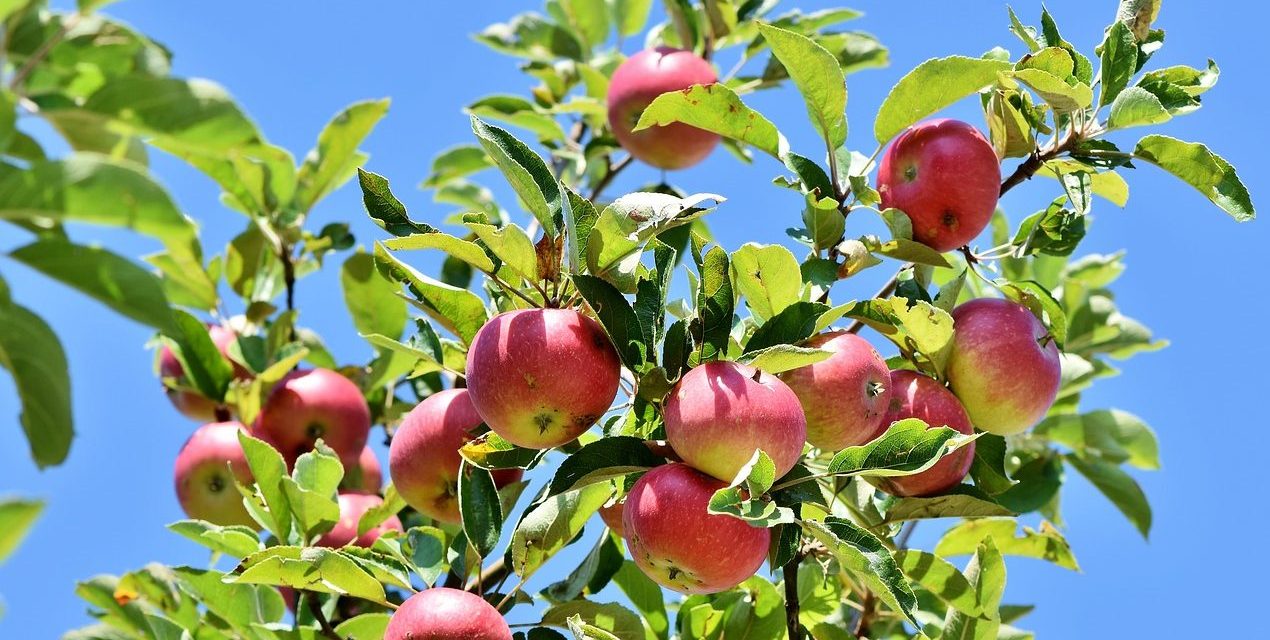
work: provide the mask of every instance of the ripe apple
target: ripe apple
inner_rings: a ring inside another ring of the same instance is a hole
[[[416,510],[433,519],[450,523],[460,523],[457,488],[462,458],[458,450],[472,438],[471,431],[483,422],[473,405],[470,392],[465,389],[451,389],[435,393],[418,404],[406,415],[393,437],[389,452],[390,472],[395,487],[403,499]],[[524,474],[519,468],[493,471],[494,484],[500,487],[519,480]]]
[[[691,51],[659,47],[642,51],[624,61],[612,75],[607,96],[609,124],[621,146],[639,160],[662,169],[681,169],[696,165],[707,157],[721,139],[717,134],[681,123],[658,126],[636,132],[632,131],[646,107],[661,94],[686,89],[694,85],[710,85],[718,80],[712,65]]]
[[[258,529],[259,525],[251,518],[235,485],[235,479],[248,485],[254,480],[237,435],[246,428],[238,422],[207,423],[200,427],[189,437],[176,458],[174,474],[177,498],[187,516],[224,526],[243,525]]]
[[[369,547],[382,535],[388,531],[404,531],[401,522],[395,515],[360,536],[357,533],[359,521],[366,511],[384,504],[382,498],[376,495],[361,493],[345,492],[338,495],[340,517],[334,527],[317,541],[317,546],[336,548],[352,544],[361,547]]]
[[[382,468],[372,448],[368,445],[363,448],[356,465],[345,470],[345,476],[341,483],[341,489],[376,494],[380,492],[383,482]]]
[[[206,422],[215,420],[217,404],[212,400],[191,389],[174,389],[165,387],[165,392],[170,401],[179,412],[194,420]],[[233,366],[235,377],[241,379],[251,378],[250,372],[229,358],[228,351],[231,344],[237,339],[237,335],[230,329],[221,325],[208,325],[208,331],[213,343]],[[183,366],[169,346],[162,346],[159,357],[160,377],[176,379],[179,383],[189,386],[190,382],[186,380]]]
[[[959,248],[974,239],[988,224],[999,199],[1001,179],[999,161],[991,143],[972,125],[952,119],[934,119],[909,127],[894,140],[881,160],[877,182],[883,208],[898,208],[908,215],[912,223],[913,239],[942,252]]]
[[[797,394],[775,376],[735,362],[717,361],[695,367],[683,376],[666,399],[663,413],[668,443],[687,464],[718,479],[730,482],[754,454],[755,449],[761,449],[774,461],[777,478],[787,473],[801,457],[806,437],[806,421]]]
[[[277,383],[264,404],[255,429],[261,438],[271,443],[291,465],[302,453],[312,450],[317,440],[321,439],[338,454],[346,468],[355,465],[367,442],[371,424],[369,409],[357,385],[338,373],[327,369],[295,370]]]
[[[1014,302],[1000,299],[980,298],[959,305],[953,312],[955,335],[947,370],[950,386],[966,408],[977,427],[994,434],[1005,435],[1020,433],[1038,422],[1053,404],[1061,383],[1061,366],[1059,350],[1044,325],[1026,308]]]
[[[658,584],[685,594],[715,593],[732,588],[752,576],[766,560],[770,541],[770,529],[754,527],[730,516],[708,514],[707,507],[711,496],[726,484],[681,463],[672,463],[651,469],[636,482],[627,496],[623,510],[624,538],[632,558],[642,571]]]
[[[494,607],[477,595],[461,590],[442,587],[434,587],[419,592],[407,599],[392,615],[383,636],[384,640],[511,640],[513,636],[507,623]]]
[[[908,370],[891,371],[892,396],[888,413],[884,419],[886,426],[906,418],[920,418],[932,428],[946,426],[968,436],[974,433],[974,428],[961,403],[949,390],[933,378]],[[878,482],[884,491],[897,496],[928,496],[942,493],[960,484],[968,472],[974,457],[975,444],[971,443],[942,458],[932,467],[916,475],[882,478]]]
[[[612,404],[618,390],[620,363],[614,347],[598,323],[573,309],[532,309],[506,312],[493,318],[482,327],[473,339],[467,354],[466,375],[470,400],[483,421],[498,435],[519,446],[540,449],[553,447],[573,440],[597,422]]]
[[[800,400],[807,422],[807,442],[822,450],[832,452],[871,441],[884,431],[883,419],[890,401],[890,375],[885,361],[863,337],[844,331],[834,331],[816,336],[807,342],[807,346],[827,350],[833,353],[827,360],[782,373],[779,377],[788,384]]]

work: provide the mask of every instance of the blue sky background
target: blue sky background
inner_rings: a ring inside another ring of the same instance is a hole
[[[1151,167],[1128,173],[1132,196],[1126,210],[1099,200],[1085,252],[1109,252],[1127,246],[1129,268],[1117,287],[1120,307],[1174,343],[1167,351],[1140,356],[1085,396],[1085,409],[1120,407],[1144,417],[1160,434],[1165,470],[1139,476],[1156,510],[1151,542],[1145,542],[1108,502],[1079,477],[1070,477],[1063,496],[1066,532],[1084,572],[1077,575],[1038,561],[1011,558],[1005,602],[1040,605],[1021,625],[1048,637],[1176,637],[1263,587],[1264,557],[1231,550],[1254,543],[1266,524],[1264,470],[1258,460],[1270,444],[1257,404],[1270,387],[1263,327],[1270,308],[1256,289],[1265,274],[1266,221],[1238,225],[1194,191]],[[369,168],[389,177],[414,216],[436,224],[446,212],[416,188],[436,151],[471,139],[462,106],[488,93],[523,91],[534,84],[511,61],[468,38],[488,24],[540,6],[530,1],[317,3],[233,1],[203,3],[127,0],[108,10],[174,49],[176,74],[212,78],[228,87],[272,140],[303,156],[328,118],[352,100],[388,96],[394,100],[390,114],[368,140]],[[172,490],[171,461],[194,426],[171,408],[160,391],[143,346],[151,332],[5,259],[0,264],[15,298],[50,319],[70,354],[78,437],[66,465],[39,473],[30,460],[15,417],[19,410],[9,379],[0,379],[0,491],[47,498],[50,506],[21,550],[0,568],[0,590],[5,604],[0,638],[51,638],[88,620],[73,582],[98,573],[119,573],[150,562],[205,564],[203,550],[162,528],[182,516]],[[1220,63],[1224,76],[1201,110],[1159,128],[1163,133],[1208,143],[1235,165],[1262,206],[1269,191],[1262,154],[1267,140],[1257,115],[1266,98],[1263,63],[1251,52],[1270,13],[1262,3],[1227,4],[1167,1],[1158,24],[1168,30],[1168,42],[1151,64],[1203,66],[1207,56]],[[857,2],[869,14],[851,27],[873,32],[892,48],[892,67],[855,74],[849,80],[850,145],[869,153],[873,113],[894,81],[925,58],[952,54],[977,55],[997,44],[1018,52],[1023,46],[1008,33],[1004,3],[964,2]],[[723,193],[731,199],[711,219],[718,240],[729,249],[748,241],[785,242],[784,229],[798,223],[799,197],[768,183],[780,167],[765,158],[746,168],[721,151],[700,167],[671,177],[682,189]],[[215,252],[244,227],[244,218],[219,206],[215,185],[191,169],[156,152],[153,168],[181,206],[203,224],[205,248]],[[340,360],[364,362],[370,352],[346,318],[335,266],[300,283],[297,299],[303,322],[319,331]],[[1090,53],[1117,3],[1051,2],[1065,37]],[[793,90],[749,98],[808,156],[821,154]],[[329,197],[315,212],[314,229],[329,221],[350,220],[361,244],[384,236],[364,215],[355,186]],[[1059,192],[1054,182],[1039,180],[1011,192],[1002,204],[1015,220],[1042,207]],[[75,229],[79,240],[98,239],[129,256],[154,250],[147,240],[97,229]],[[891,270],[882,268],[836,288],[835,300],[868,295]],[[656,179],[654,170],[638,166],[624,175],[611,195]],[[530,584],[535,591],[575,565],[562,556]],[[975,102],[966,100],[948,112],[982,126]],[[1040,3],[1019,1],[1015,7],[1028,23],[1038,23]],[[28,240],[10,229],[0,241],[6,252]],[[937,527],[924,525],[914,541],[933,544]],[[783,3],[811,10],[839,4],[804,0]]]

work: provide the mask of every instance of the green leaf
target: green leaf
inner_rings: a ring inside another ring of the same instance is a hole
[[[769,374],[776,374],[814,364],[825,360],[833,356],[832,352],[816,348],[811,348],[785,344],[780,344],[753,351],[748,351],[737,360]]]
[[[574,539],[591,517],[612,496],[612,489],[607,483],[595,483],[551,497],[529,509],[513,534],[511,545],[512,565],[517,575],[526,578],[536,572],[542,564]]]
[[[1110,500],[1130,521],[1138,530],[1144,539],[1148,537],[1152,522],[1152,511],[1146,496],[1137,482],[1117,465],[1095,458],[1089,458],[1079,455],[1069,454],[1064,457],[1068,463],[1084,476]]]
[[[608,0],[614,14],[619,34],[624,37],[638,34],[643,31],[648,19],[653,0]]]
[[[562,628],[570,628],[569,618],[578,617],[588,625],[595,627],[621,640],[645,640],[645,632],[639,616],[617,603],[596,603],[584,600],[575,600],[551,606],[543,615],[542,624]]]
[[[102,127],[124,135],[153,136],[162,140],[165,146],[199,152],[223,153],[235,148],[261,142],[260,133],[222,86],[208,80],[160,77],[139,73],[110,79],[83,103],[82,110],[104,119]]]
[[[291,507],[287,495],[282,486],[284,480],[287,476],[287,466],[281,455],[269,444],[251,436],[244,430],[238,436],[257,488],[267,510],[271,526],[268,528],[281,540],[287,540],[290,534],[292,523]]]
[[[476,40],[496,50],[506,54],[544,62],[554,62],[558,56],[582,62],[584,58],[581,44],[571,31],[535,13],[525,13],[517,16],[508,23],[494,24],[475,36]]]
[[[752,313],[761,321],[772,317],[799,300],[802,286],[800,271],[797,260],[789,250],[779,245],[761,245],[754,243],[746,243],[732,255],[732,279]]]
[[[346,620],[336,625],[335,632],[339,637],[348,640],[382,640],[386,628],[391,618],[389,613],[372,612],[360,614]]]
[[[914,613],[918,603],[897,563],[880,539],[847,520],[829,515],[824,522],[808,521],[802,523],[807,533],[826,546],[837,557],[842,568],[860,580],[889,606],[915,624]]]
[[[846,448],[837,453],[830,462],[826,472],[835,475],[863,475],[883,477],[911,475],[924,471],[934,465],[942,457],[961,447],[973,442],[975,436],[967,436],[947,427],[930,427],[920,419],[908,418],[893,423],[884,433],[868,443]]]
[[[1064,113],[1078,110],[1091,106],[1093,99],[1093,92],[1089,85],[1081,82],[1070,84],[1061,77],[1040,68],[1025,68],[1002,73],[1003,75],[1022,82],[1032,89],[1057,112]]]
[[[557,234],[555,218],[562,210],[562,193],[550,170],[543,160],[523,143],[503,129],[484,123],[473,115],[472,127],[480,143],[507,179],[510,185],[531,214],[537,219],[546,233],[553,236]]]
[[[1146,40],[1152,24],[1158,15],[1160,8],[1161,0],[1120,0],[1117,12],[1117,20],[1127,25],[1136,39],[1141,42]]]
[[[16,260],[105,304],[120,314],[171,335],[175,332],[172,315],[161,281],[150,272],[122,257],[103,248],[78,245],[59,239],[43,239],[18,249],[9,254]]]
[[[379,175],[358,168],[359,184],[363,193],[363,203],[370,217],[382,228],[395,236],[406,236],[417,233],[433,233],[437,230],[428,225],[410,220],[405,207],[391,192],[388,181]]]
[[[847,136],[847,122],[845,113],[847,98],[847,91],[843,72],[836,58],[822,46],[806,36],[759,22],[758,28],[776,58],[780,61],[803,97],[813,125],[831,152],[844,144]]]
[[[344,300],[357,331],[362,334],[379,334],[394,339],[399,338],[404,330],[407,318],[407,308],[405,302],[396,293],[399,288],[376,271],[374,257],[360,249],[346,260],[341,268],[341,282]]]
[[[667,640],[669,636],[669,622],[662,594],[661,588],[644,574],[632,561],[627,560],[614,576],[613,580],[641,614],[648,629],[658,640]]]
[[[482,271],[489,273],[495,272],[495,265],[486,252],[476,243],[438,231],[423,233],[416,233],[386,240],[382,243],[389,249],[395,251],[431,249],[437,249]]]
[[[1190,143],[1166,136],[1154,134],[1145,137],[1138,142],[1134,152],[1134,157],[1153,163],[1197,189],[1237,221],[1243,222],[1255,219],[1255,211],[1247,189],[1237,176],[1234,169],[1228,162],[1200,143]]]
[[[879,143],[885,143],[909,126],[945,107],[996,82],[998,72],[1009,70],[1009,62],[959,56],[926,60],[898,82],[884,100],[874,125],[874,134]]]
[[[1119,94],[1111,106],[1106,126],[1110,129],[1117,129],[1158,124],[1171,120],[1172,116],[1156,95],[1140,87],[1129,87]]]
[[[609,436],[583,446],[563,460],[552,479],[548,492],[549,496],[558,495],[587,485],[605,481],[644,471],[663,463],[663,459],[651,452],[644,440],[629,436]]]
[[[980,612],[979,600],[974,588],[964,574],[953,565],[939,556],[924,551],[913,549],[903,549],[896,552],[895,557],[900,568],[904,574],[957,611],[969,616],[978,616]]]
[[[285,612],[284,603],[276,588],[226,582],[227,574],[213,570],[203,570],[186,567],[175,567],[172,571],[179,579],[183,590],[187,590],[204,605],[209,613],[223,620],[233,627],[243,629],[248,628],[255,624],[264,624],[278,621]]]
[[[219,402],[223,400],[233,375],[231,366],[219,349],[211,339],[208,328],[203,322],[184,310],[175,310],[173,318],[177,333],[173,337],[175,347],[172,351],[182,366],[184,374],[198,391],[207,398]]]
[[[685,90],[662,94],[646,107],[634,129],[638,131],[655,126],[662,126],[677,122],[687,124],[754,147],[778,159],[788,150],[788,141],[766,117],[744,104],[734,91],[721,84],[706,85],[695,85]]]
[[[433,160],[429,175],[421,185],[425,188],[436,188],[481,170],[496,166],[481,146],[466,144],[450,148],[437,155]]]
[[[1119,409],[1095,411],[1083,414],[1061,414],[1048,417],[1033,429],[1033,433],[1069,447],[1085,458],[1096,457],[1115,463],[1127,463],[1140,469],[1155,470],[1160,468],[1158,444],[1155,433],[1138,417]]]
[[[944,557],[974,553],[981,541],[990,537],[1002,554],[1043,559],[1064,568],[1080,571],[1069,545],[1059,532],[1046,522],[1042,522],[1038,531],[1024,526],[1022,535],[1015,537],[1016,521],[1009,518],[986,518],[966,521],[950,529],[937,544],[934,550],[936,554]]]
[[[488,318],[488,313],[483,301],[471,291],[445,284],[428,277],[402,262],[386,250],[380,242],[375,245],[375,264],[381,275],[404,284],[417,301],[416,305],[445,328],[455,334],[464,344],[468,343]]]
[[[93,154],[76,154],[63,160],[32,163],[26,171],[8,171],[0,175],[0,220],[25,220],[45,218],[61,222],[71,221],[127,228],[159,240],[167,248],[170,259],[182,269],[203,272],[196,225],[180,212],[166,192],[139,167],[130,163],[113,161]]]
[[[789,306],[759,327],[754,332],[746,343],[744,352],[749,353],[763,350],[780,345],[795,344],[810,337],[815,333],[825,328],[831,321],[822,327],[819,321],[830,310],[828,306],[820,303],[800,301]]]
[[[579,565],[563,579],[547,586],[541,593],[552,602],[563,602],[576,599],[586,592],[594,593],[600,590],[591,586],[593,582],[599,579],[607,580],[612,577],[600,575],[607,571],[615,572],[622,562],[622,551],[615,541],[615,537],[607,533],[601,536]],[[606,562],[615,562],[616,567],[602,567]]]
[[[35,521],[43,511],[44,505],[43,501],[12,498],[0,500],[0,562],[4,561],[15,550],[25,537]]]
[[[421,580],[428,586],[432,586],[445,571],[448,546],[446,542],[446,536],[444,532],[434,527],[423,526],[411,528],[407,533],[406,538],[408,542],[409,558]]]
[[[729,271],[729,255],[722,247],[717,246],[707,252],[699,266],[700,281],[697,297],[697,321],[700,330],[693,330],[700,336],[701,354],[701,361],[705,362],[717,359],[726,352],[733,323],[734,305],[734,296]]]
[[[362,160],[356,148],[388,111],[390,101],[385,99],[355,103],[344,109],[327,124],[319,135],[316,147],[310,151],[299,168],[294,199],[295,210],[307,213],[316,203],[351,177],[358,163]]]
[[[632,371],[638,371],[647,358],[642,348],[643,329],[639,320],[626,298],[615,287],[598,277],[586,275],[576,275],[571,279],[578,291],[594,311],[616,348],[623,363]]]
[[[183,520],[167,525],[168,529],[194,541],[216,552],[239,558],[245,557],[261,550],[262,546],[255,531],[246,526],[222,526],[199,520]]]
[[[534,244],[524,230],[514,224],[498,227],[492,225],[468,222],[466,226],[485,244],[494,255],[528,282],[537,282],[538,264]]]
[[[540,140],[563,140],[566,135],[558,122],[550,115],[540,112],[534,103],[522,97],[511,95],[491,95],[472,103],[465,111],[469,114],[490,120],[497,120],[529,131],[537,135]]]
[[[1138,55],[1137,43],[1133,33],[1127,25],[1118,21],[1109,27],[1101,47],[1101,66],[1100,77],[1101,91],[1099,107],[1105,106],[1112,103],[1128,85],[1137,69]]]
[[[1097,172],[1093,167],[1072,159],[1054,159],[1046,162],[1037,175],[1058,179],[1067,174],[1081,172],[1088,174],[1091,182],[1091,187],[1094,194],[1104,198],[1122,207],[1126,206],[1129,195],[1129,188],[1123,177],[1113,171],[1107,171]]]
[[[1211,89],[1217,82],[1220,76],[1220,70],[1214,61],[1210,59],[1206,68],[1202,70],[1183,65],[1169,67],[1145,73],[1139,82],[1140,86],[1156,86],[1165,85],[1175,87],[1190,96],[1199,96]]]
[[[885,521],[892,522],[939,518],[972,518],[1014,516],[1014,512],[996,502],[990,497],[977,488],[966,485],[960,485],[938,496],[897,498],[890,500],[885,509]]]
[[[795,524],[799,520],[791,508],[778,505],[773,502],[747,498],[738,487],[726,487],[715,492],[708,503],[708,513],[716,515],[724,515],[740,519],[757,528],[769,528],[784,524]]]
[[[725,199],[715,194],[700,193],[681,198],[661,193],[641,192],[621,196],[604,208],[587,235],[586,256],[587,268],[591,274],[609,281],[623,291],[632,293],[636,288],[635,268],[639,260],[638,254],[652,238],[665,232],[689,224],[708,213],[713,208],[701,206],[708,202],[722,203]]]
[[[348,556],[339,551],[318,547],[275,546],[244,559],[237,569],[237,574],[225,579],[240,584],[258,584],[290,587],[294,589],[352,596],[378,603],[386,602],[383,585],[365,569]]]
[[[519,468],[530,468],[544,455],[545,450],[528,449],[516,446],[492,432],[487,432],[463,445],[459,451],[460,455],[473,465],[488,469]]]
[[[603,45],[610,31],[610,11],[606,2],[595,0],[558,0],[548,5],[549,13],[553,14],[561,24],[569,26],[573,32],[579,36],[585,46],[592,48]]]
[[[463,529],[471,545],[481,557],[487,557],[497,544],[503,520],[503,515],[496,487],[489,471],[485,469],[467,464],[465,460],[460,469],[458,485],[459,503]]]
[[[978,615],[970,615],[952,607],[947,613],[942,638],[955,638],[997,640],[1000,626],[998,607],[1005,583],[1005,566],[1000,553],[994,545],[991,538],[986,538],[978,546],[965,571],[965,576],[974,591],[981,610]]]

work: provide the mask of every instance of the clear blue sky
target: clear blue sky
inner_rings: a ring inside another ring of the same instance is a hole
[[[1085,251],[1108,252],[1127,246],[1129,268],[1118,287],[1120,307],[1174,343],[1164,352],[1142,355],[1085,397],[1085,409],[1119,406],[1145,418],[1160,434],[1165,469],[1139,476],[1155,508],[1155,527],[1149,544],[1080,477],[1070,478],[1062,499],[1067,531],[1084,572],[1077,575],[1034,560],[1011,559],[1005,602],[1041,605],[1019,625],[1049,637],[1179,637],[1247,592],[1263,592],[1264,557],[1231,551],[1254,543],[1266,524],[1262,454],[1270,445],[1258,405],[1270,387],[1263,327],[1270,308],[1255,288],[1264,276],[1268,220],[1239,226],[1189,188],[1148,167],[1128,174],[1133,194],[1125,211],[1100,200]],[[108,9],[174,49],[177,74],[213,78],[230,89],[271,139],[302,156],[330,116],[354,99],[391,96],[392,111],[367,142],[371,169],[389,177],[416,217],[436,223],[445,212],[416,189],[434,153],[471,137],[460,107],[487,93],[522,91],[531,85],[510,60],[473,43],[467,36],[538,1],[319,3],[232,1],[209,3],[127,0]],[[73,596],[74,580],[138,567],[150,561],[197,565],[207,561],[201,549],[162,528],[182,516],[172,491],[172,459],[194,426],[171,409],[152,376],[150,356],[141,349],[150,332],[5,260],[0,267],[18,299],[51,320],[70,354],[78,437],[66,465],[40,473],[29,460],[16,418],[18,407],[7,377],[0,384],[0,491],[47,498],[50,506],[26,544],[0,570],[0,590],[5,602],[0,638],[50,638],[88,621],[83,603]],[[1165,4],[1159,25],[1168,30],[1168,44],[1151,63],[1200,65],[1213,56],[1224,76],[1198,113],[1174,120],[1161,130],[1184,139],[1206,141],[1238,167],[1255,200],[1268,206],[1263,124],[1255,116],[1267,98],[1262,61],[1250,52],[1270,14],[1262,3],[1240,3],[1240,8],[1174,0]],[[1018,51],[1001,2],[964,0],[955,2],[859,2],[868,15],[854,26],[873,32],[892,48],[892,67],[850,77],[851,145],[871,151],[872,114],[893,82],[923,59],[955,53],[977,55],[997,44]],[[780,168],[767,159],[745,168],[721,151],[696,170],[672,176],[686,190],[721,192],[731,199],[713,218],[718,240],[731,249],[746,241],[781,242],[800,213],[798,196],[768,184]],[[203,223],[205,246],[213,252],[243,227],[244,218],[219,206],[212,182],[156,152],[154,169],[186,211]],[[321,332],[339,358],[363,362],[368,354],[344,312],[335,268],[301,283],[297,298],[304,322]],[[1065,36],[1088,53],[1097,42],[1116,2],[1051,2]],[[819,155],[797,95],[789,90],[752,99],[805,154]],[[348,219],[363,244],[383,236],[364,216],[355,186],[338,192],[317,208],[315,224]],[[1012,192],[1002,204],[1016,221],[1057,194],[1055,183],[1040,180]],[[78,239],[100,238],[126,255],[154,250],[146,240],[92,229],[75,229]],[[838,286],[835,299],[869,295],[887,270]],[[628,172],[617,187],[632,188],[656,176],[642,166]],[[535,590],[572,567],[565,557],[531,585]],[[1035,24],[1041,3],[1016,0],[1016,10]],[[973,100],[949,111],[981,126]],[[838,4],[819,0],[784,2],[810,10]],[[10,231],[0,241],[5,252],[27,239]],[[923,526],[915,540],[929,545],[936,527]]]

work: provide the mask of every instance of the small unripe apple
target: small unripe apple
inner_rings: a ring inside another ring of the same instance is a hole
[[[618,390],[620,363],[613,345],[598,323],[573,309],[531,309],[506,312],[491,319],[474,336],[467,354],[466,377],[470,400],[483,421],[499,436],[522,447],[544,449],[570,442],[595,424],[611,406]]]
[[[216,416],[217,403],[192,389],[173,389],[165,387],[165,393],[175,408],[184,415],[199,422],[206,422],[214,420]],[[251,373],[239,364],[230,359],[228,352],[230,345],[237,339],[237,335],[230,329],[221,325],[208,325],[208,332],[212,341],[233,367],[235,377],[239,379],[250,379]],[[191,383],[186,379],[183,366],[172,350],[166,345],[161,348],[159,356],[159,369],[161,377],[175,379],[182,384],[187,386]]]
[[[620,537],[624,537],[623,515],[625,499],[608,506],[601,507],[598,511],[601,519],[609,529]]]
[[[637,132],[632,131],[646,107],[661,94],[686,89],[694,85],[710,85],[718,80],[712,65],[691,51],[659,47],[642,51],[624,61],[614,72],[609,85],[607,97],[609,124],[621,146],[639,160],[661,169],[681,169],[696,165],[708,156],[721,139],[717,134],[681,123],[653,127]]]
[[[834,331],[817,336],[806,342],[807,346],[827,350],[833,353],[827,360],[781,373],[779,377],[784,380],[799,398],[807,420],[807,442],[824,451],[832,452],[869,442],[884,431],[883,419],[890,401],[890,374],[885,361],[863,337],[844,331]]]
[[[382,468],[372,448],[368,444],[359,456],[356,465],[345,470],[345,475],[341,483],[341,488],[350,491],[358,491],[366,493],[379,493],[382,488],[383,482]]]
[[[334,527],[317,541],[317,546],[336,548],[351,544],[361,547],[369,547],[382,535],[388,531],[404,531],[398,516],[391,516],[380,524],[361,535],[357,534],[359,521],[367,511],[383,504],[383,500],[378,495],[347,492],[338,494],[340,517]]]
[[[224,526],[243,525],[258,529],[259,525],[252,519],[235,484],[235,479],[244,484],[253,483],[253,477],[237,435],[246,428],[238,422],[207,423],[197,429],[184,444],[175,461],[174,475],[177,498],[187,516]]]
[[[321,439],[337,453],[346,468],[355,465],[367,442],[371,424],[369,409],[358,386],[338,373],[327,369],[295,370],[277,383],[264,404],[255,428],[260,437],[273,445],[291,465],[303,453],[313,450],[316,440]]]
[[[442,587],[434,587],[419,592],[407,599],[392,615],[383,636],[384,640],[511,640],[513,636],[507,623],[494,607],[477,595],[461,590]]]
[[[1057,345],[1043,324],[1026,308],[1014,302],[1000,299],[980,298],[962,304],[952,311],[955,335],[946,373],[951,387],[966,408],[975,425],[982,430],[999,435],[1010,435],[1022,432],[1042,419],[1054,402],[1061,383],[1061,360]]]
[[[941,252],[955,249],[968,244],[988,225],[999,198],[1001,177],[999,161],[992,145],[976,128],[964,122],[948,119],[934,119],[909,127],[893,141],[880,162],[877,182],[882,208],[898,208],[908,215],[912,223],[913,239]]]
[[[730,482],[752,457],[756,449],[761,449],[773,460],[778,478],[791,470],[801,456],[806,438],[806,421],[797,395],[783,382],[775,376],[735,362],[717,361],[695,367],[683,376],[666,399],[663,413],[668,443],[687,464],[716,478]]]
[[[770,529],[752,527],[744,521],[729,516],[708,514],[708,503],[712,495],[727,484],[681,463],[672,463],[649,470],[636,482],[627,496],[623,510],[624,538],[632,558],[642,571],[658,584],[684,594],[707,594],[728,590],[754,575],[766,560],[770,541]]]
[[[883,422],[888,425],[907,418],[920,418],[931,428],[947,426],[965,435],[973,435],[974,429],[969,417],[959,401],[949,390],[933,378],[908,370],[891,371],[892,396],[889,411]],[[884,491],[897,496],[925,496],[938,495],[960,484],[973,464],[975,446],[971,443],[942,458],[927,470],[915,475],[881,478],[878,483]]]
[[[446,523],[460,523],[457,489],[462,458],[458,450],[473,437],[471,431],[483,422],[473,405],[467,389],[451,389],[437,392],[416,405],[403,419],[393,438],[389,451],[390,475],[399,494],[410,506],[429,517]],[[492,471],[496,486],[501,487],[519,480],[524,474],[519,468]]]

